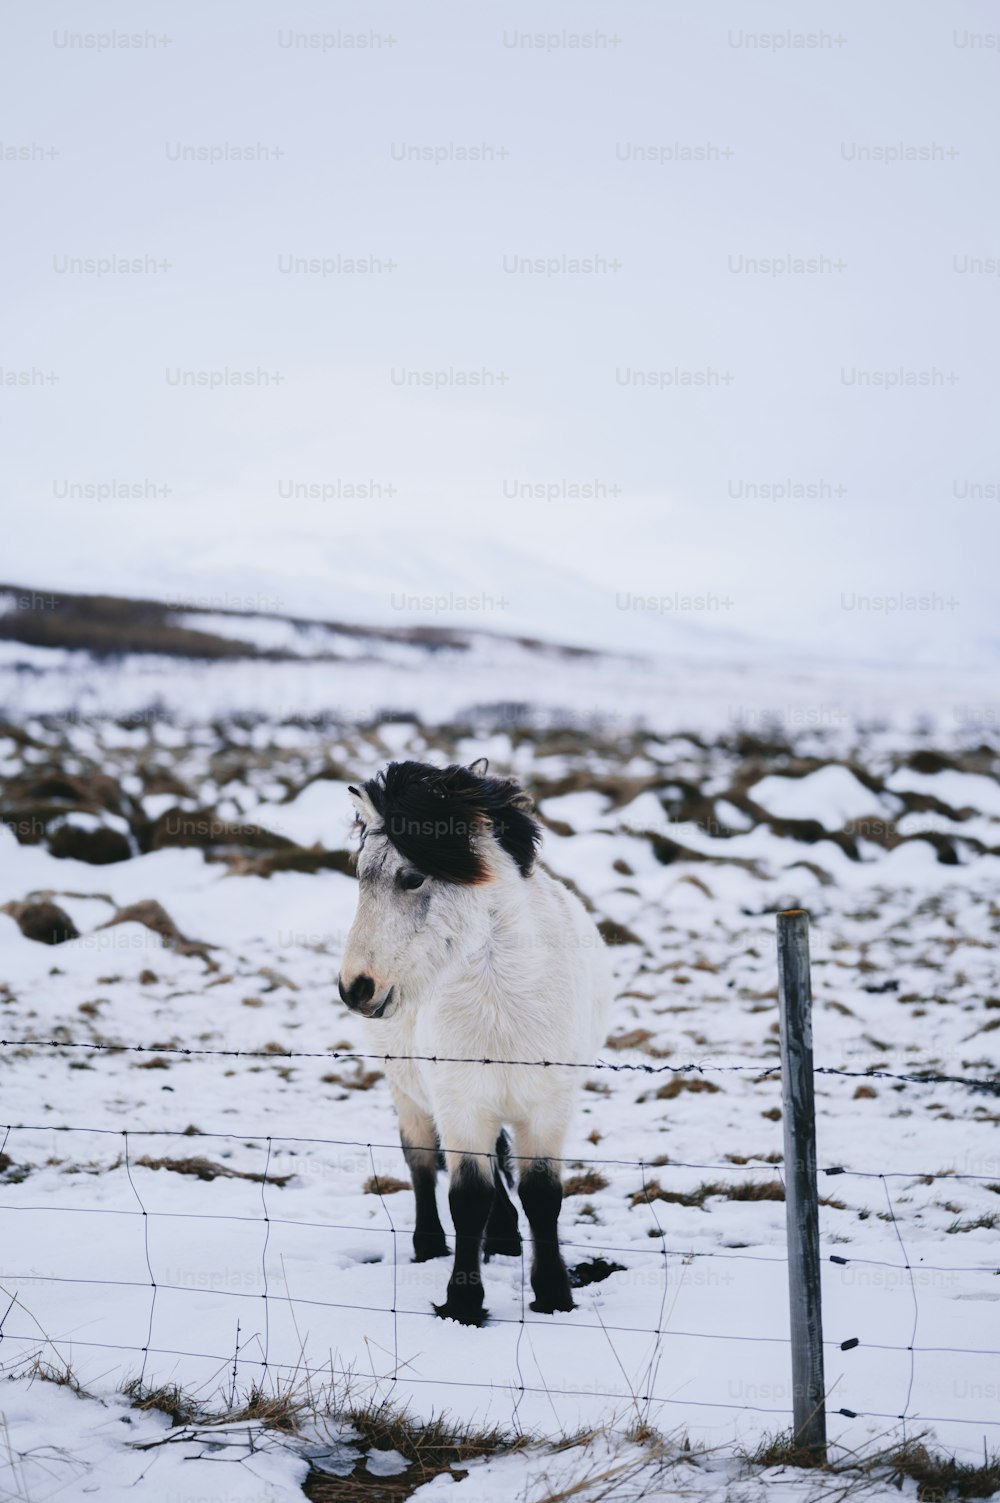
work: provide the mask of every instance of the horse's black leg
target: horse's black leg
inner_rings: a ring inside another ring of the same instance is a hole
[[[448,1285],[446,1303],[434,1306],[438,1315],[468,1325],[482,1325],[486,1319],[480,1261],[484,1230],[492,1207],[495,1193],[488,1158],[463,1156],[451,1174],[449,1201],[455,1229],[455,1261]]]
[[[494,1169],[494,1200],[486,1227],[484,1254],[486,1260],[495,1255],[521,1256],[522,1244],[518,1224],[517,1212],[508,1194],[505,1178],[510,1182],[509,1156],[510,1150],[509,1141],[505,1132],[501,1132],[496,1143],[496,1163]]]
[[[436,1182],[439,1154],[435,1139],[434,1146],[415,1145],[408,1140],[405,1130],[401,1129],[401,1143],[411,1176],[415,1199],[414,1261],[420,1262],[447,1255],[448,1249],[436,1202]]]
[[[562,1183],[550,1159],[536,1158],[527,1165],[520,1177],[518,1192],[531,1228],[533,1240],[533,1254],[531,1281],[535,1297],[531,1305],[532,1310],[541,1313],[572,1310],[574,1306],[567,1271],[558,1245],[558,1219],[562,1201]]]
[[[393,1086],[392,1093],[398,1116],[402,1148],[411,1176],[415,1199],[414,1261],[419,1262],[447,1255],[448,1249],[437,1208],[435,1188],[440,1159],[439,1141],[433,1119],[399,1087]]]

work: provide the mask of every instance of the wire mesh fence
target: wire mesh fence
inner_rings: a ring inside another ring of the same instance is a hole
[[[376,1156],[398,1152],[398,1143],[366,1139],[36,1122],[5,1125],[0,1153],[9,1157],[20,1137],[43,1134],[107,1145],[118,1152],[112,1166],[127,1197],[117,1204],[73,1204],[72,1196],[37,1201],[23,1185],[2,1195],[0,1211],[7,1213],[0,1325],[0,1370],[17,1371],[32,1354],[66,1362],[78,1351],[116,1353],[137,1368],[140,1381],[167,1365],[192,1360],[262,1384],[307,1371],[334,1380],[357,1381],[357,1369],[331,1351],[322,1362],[288,1350],[288,1320],[348,1316],[381,1322],[365,1381],[384,1396],[408,1387],[507,1394],[514,1422],[525,1395],[627,1401],[647,1414],[682,1410],[755,1414],[772,1424],[788,1422],[791,1404],[765,1402],[769,1393],[708,1398],[677,1392],[675,1366],[664,1380],[664,1356],[696,1344],[727,1353],[740,1347],[775,1350],[784,1362],[787,1332],[766,1328],[770,1313],[762,1307],[749,1330],[746,1309],[726,1306],[721,1276],[712,1298],[718,1329],[676,1323],[667,1298],[693,1267],[740,1269],[746,1265],[783,1279],[788,1252],[783,1248],[685,1247],[662,1220],[672,1198],[650,1177],[690,1171],[757,1183],[767,1171],[783,1192],[782,1164],[635,1159],[576,1154],[560,1163],[597,1171],[631,1171],[640,1183],[630,1202],[650,1217],[645,1236],[630,1241],[567,1229],[561,1241],[568,1256],[585,1260],[574,1271],[582,1286],[623,1275],[645,1279],[639,1319],[605,1319],[600,1303],[560,1315],[533,1315],[525,1250],[513,1280],[515,1298],[490,1316],[490,1325],[513,1330],[510,1371],[484,1374],[454,1368],[437,1376],[415,1371],[400,1327],[437,1321],[431,1303],[412,1299],[415,1269],[409,1258],[410,1221],[398,1212]],[[822,1342],[830,1354],[844,1354],[845,1375],[828,1394],[829,1412],[849,1421],[955,1425],[997,1435],[1000,1420],[985,1399],[965,1412],[928,1413],[913,1397],[923,1365],[944,1359],[996,1360],[1000,1346],[948,1343],[921,1339],[921,1293],[928,1274],[963,1280],[980,1291],[1000,1275],[1000,1261],[927,1262],[896,1212],[902,1186],[943,1180],[990,1186],[990,1175],[902,1169],[858,1169],[835,1163],[820,1170],[825,1179],[850,1178],[880,1186],[898,1259],[856,1256],[838,1243],[823,1246],[823,1260],[837,1311]],[[237,1171],[242,1199],[236,1208],[165,1205],[151,1191],[149,1147],[160,1140],[201,1147],[215,1143],[255,1155],[256,1168]],[[359,1237],[382,1244],[382,1298],[360,1298],[331,1270],[323,1293],[292,1291],[270,1256],[279,1238],[283,1260],[295,1236]],[[331,1153],[357,1177],[364,1170],[380,1211],[378,1221],[289,1214],[275,1202],[287,1161],[304,1151]],[[183,1267],[183,1248],[197,1227],[214,1227],[228,1240],[241,1229],[259,1239],[253,1286],[204,1288]],[[525,1370],[523,1342],[542,1332],[567,1346],[569,1363],[593,1361],[593,1348],[569,1349],[584,1332],[604,1343],[624,1380],[620,1387],[596,1374],[584,1384],[534,1381]],[[909,1292],[906,1340],[873,1339],[857,1326],[837,1331],[865,1269],[865,1294],[890,1286]],[[852,1375],[879,1353],[903,1364],[894,1401],[882,1409],[850,1403]],[[34,1215],[54,1228],[44,1240],[63,1249],[62,1271],[22,1266],[18,1226]],[[139,1276],[117,1277],[112,1250],[106,1272],[73,1268],[97,1225],[104,1227],[96,1241],[109,1250],[126,1240],[139,1259]],[[236,1314],[234,1345],[171,1340],[173,1332],[209,1326],[207,1298]],[[164,1053],[149,1046],[18,1039],[3,1046]],[[122,1297],[111,1331],[94,1330],[95,1315],[83,1317],[88,1293]],[[36,1314],[35,1291],[48,1288],[69,1296],[55,1327]],[[997,1090],[995,1081],[923,1074],[915,1082]],[[728,1070],[764,1072],[759,1067],[694,1064],[669,1066],[674,1072]],[[255,1051],[177,1049],[168,1052],[231,1056]],[[384,1059],[389,1057],[336,1050],[318,1057]],[[616,1342],[646,1343],[622,1361]],[[596,1061],[580,1068],[628,1068],[626,1063]],[[824,1068],[822,1074],[855,1077],[865,1072]],[[436,1264],[433,1279],[443,1289],[442,1264]],[[189,1323],[176,1301],[194,1308]],[[164,1258],[163,1240],[169,1227],[170,1257]]]

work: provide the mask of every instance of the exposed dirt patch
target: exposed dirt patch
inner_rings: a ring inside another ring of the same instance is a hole
[[[563,1182],[563,1193],[565,1197],[584,1196],[594,1194],[606,1188],[609,1182],[598,1170],[591,1170],[567,1177]]]
[[[243,1180],[270,1185],[285,1186],[294,1178],[294,1174],[276,1175],[268,1173],[238,1170],[200,1156],[177,1159],[167,1157],[155,1158],[145,1155],[133,1161],[137,1165],[154,1170],[162,1169],[179,1174],[192,1176],[204,1181],[211,1181],[219,1178]]]
[[[363,1193],[382,1196],[412,1190],[411,1182],[385,1175],[373,1175],[366,1180],[363,1186]]]
[[[597,927],[608,946],[632,945],[643,947],[644,942],[631,930],[625,925],[609,918],[599,920]]]
[[[83,828],[71,823],[64,823],[52,835],[48,844],[51,854],[57,858],[78,860],[94,865],[110,865],[130,859],[132,851],[128,838],[120,831],[105,826],[94,829]]]
[[[51,945],[57,945],[79,937],[78,931],[69,916],[56,904],[46,901],[7,902],[0,910],[14,918],[24,936],[34,941]]]
[[[708,1080],[696,1075],[684,1075],[676,1074],[656,1091],[656,1099],[675,1099],[685,1092],[696,1094],[702,1093],[717,1094],[722,1088]]]
[[[306,848],[295,847],[261,856],[251,857],[236,856],[228,858],[232,874],[269,877],[276,873],[293,871],[310,874],[326,870],[334,871],[353,878],[356,874],[353,854],[348,851],[332,851],[316,847]]]
[[[173,920],[163,907],[156,900],[148,899],[127,906],[116,911],[112,918],[99,927],[105,929],[129,922],[138,923],[160,935],[168,947],[176,950],[183,955],[195,955],[209,960],[209,952],[213,947],[201,941],[189,940],[182,934]]]
[[[681,1206],[703,1208],[707,1200],[714,1197],[726,1198],[732,1201],[785,1201],[784,1187],[780,1180],[750,1181],[746,1180],[730,1184],[719,1182],[706,1182],[689,1192],[665,1190],[655,1178],[631,1195],[630,1202],[633,1207],[656,1201],[663,1201]]]

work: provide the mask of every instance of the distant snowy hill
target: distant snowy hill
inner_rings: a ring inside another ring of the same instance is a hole
[[[380,593],[332,591],[334,611],[309,613],[311,578],[298,582],[300,607],[290,612],[285,597],[246,585],[238,591],[184,589],[161,595],[93,595],[0,581],[0,714],[62,713],[133,716],[154,706],[181,717],[235,714],[367,719],[383,713],[415,715],[432,724],[483,709],[489,718],[560,717],[579,723],[752,730],[776,723],[789,729],[842,729],[854,721],[936,724],[944,735],[974,736],[1000,723],[992,669],[853,661],[776,651],[756,642],[657,618],[647,626],[659,650],[588,648],[586,621],[567,614],[563,641],[497,627],[498,611],[390,609],[391,621],[373,607]],[[457,601],[466,585],[458,568],[451,577]]]
[[[650,652],[661,650],[727,656],[768,650],[766,642],[728,627],[725,591],[669,583],[654,592],[598,582],[573,568],[475,531],[384,527],[375,519],[366,532],[329,533],[299,525],[239,528],[172,526],[151,536],[123,532],[103,541],[85,533],[53,534],[44,550],[15,548],[4,575],[31,587],[149,597],[197,609],[242,609],[385,626],[416,625],[454,626],[511,635],[528,634],[567,644]]]

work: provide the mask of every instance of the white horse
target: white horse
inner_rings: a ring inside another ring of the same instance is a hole
[[[581,1071],[564,1063],[589,1064],[603,1041],[613,980],[603,939],[578,898],[534,863],[541,832],[528,797],[514,781],[486,775],[486,761],[441,769],[415,762],[395,763],[351,793],[361,827],[358,908],[346,944],[338,985],[342,1000],[365,1018],[372,1052],[416,1059],[393,1059],[386,1066],[416,1200],[415,1261],[448,1255],[434,1188],[442,1153],[449,1175],[449,1200],[455,1231],[455,1262],[439,1315],[477,1326],[485,1320],[479,1253],[521,1255],[517,1215],[504,1184],[510,1153],[504,1126],[512,1127],[520,1197],[533,1237],[532,1310],[548,1313],[574,1308],[568,1276],[559,1248],[557,1224],[562,1198],[560,1163]]]

